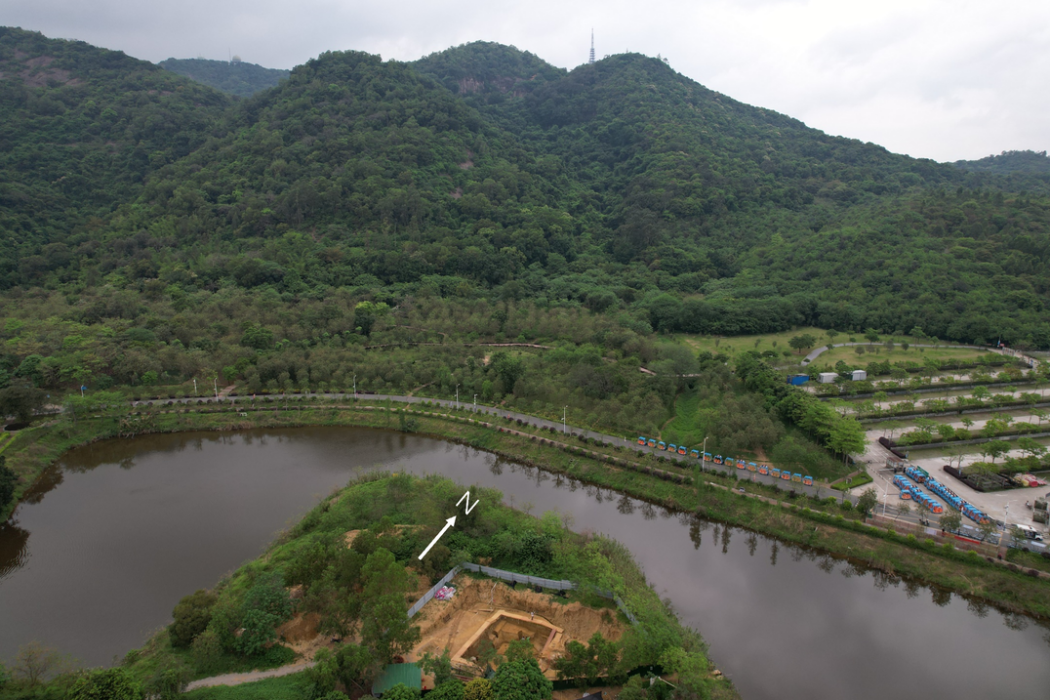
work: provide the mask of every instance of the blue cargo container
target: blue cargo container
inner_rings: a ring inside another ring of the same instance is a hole
[[[810,379],[808,375],[800,374],[790,376],[787,380],[789,384],[797,386],[805,384]]]

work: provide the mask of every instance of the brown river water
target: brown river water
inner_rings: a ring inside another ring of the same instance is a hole
[[[726,528],[493,457],[473,449],[433,439],[371,429],[301,428],[230,433],[187,433],[102,442],[73,451],[46,474],[9,523],[0,525],[0,659],[10,663],[20,645],[35,639],[91,665],[110,664],[169,621],[172,608],[183,595],[214,584],[223,574],[258,555],[279,530],[292,524],[323,497],[358,474],[377,468],[446,475],[462,484],[499,488],[508,504],[571,513],[574,529],[605,533],[628,546],[656,589],[672,602],[682,620],[705,636],[713,662],[733,679],[744,698],[965,699],[1044,697],[1050,684],[1050,634],[1045,626],[912,581],[893,579],[811,550],[787,546],[738,528]]]

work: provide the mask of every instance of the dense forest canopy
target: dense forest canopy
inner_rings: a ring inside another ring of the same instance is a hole
[[[1004,151],[998,155],[991,155],[978,160],[968,161],[956,161],[954,165],[964,170],[991,172],[1002,174],[1022,173],[1044,175],[1050,175],[1050,158],[1045,151],[1037,152],[1029,150],[1021,151]]]
[[[281,69],[272,69],[242,61],[237,56],[229,61],[222,61],[199,58],[195,59],[180,59],[170,58],[157,64],[165,69],[228,94],[240,97],[247,97],[275,86],[289,75],[290,71]]]
[[[968,172],[960,167],[893,154],[876,145],[827,135],[781,114],[737,102],[676,73],[661,60],[625,53],[565,72],[512,47],[478,41],[404,64],[353,51],[326,53],[296,68],[275,87],[239,101],[150,64],[120,54],[15,29],[0,29],[0,247],[0,290],[61,289],[73,305],[85,290],[105,288],[179,297],[231,287],[274,292],[283,305],[325,299],[337,291],[393,304],[415,295],[583,306],[596,313],[617,314],[630,328],[725,335],[778,331],[805,324],[829,328],[924,332],[944,339],[1050,348],[1045,308],[1050,299],[1050,179],[1037,173]]]

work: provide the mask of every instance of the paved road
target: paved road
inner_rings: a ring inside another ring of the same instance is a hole
[[[551,428],[568,438],[572,435],[581,435],[608,445],[619,445],[643,455],[648,454],[665,457],[674,466],[691,469],[698,461],[694,458],[670,454],[664,451],[637,444],[636,436],[631,437],[610,435],[574,426],[567,422],[553,421],[497,407],[445,399],[411,396],[370,394],[358,393],[356,398],[373,402],[389,402],[407,404],[420,404],[426,402],[447,408],[461,407],[480,416],[494,416],[522,421],[545,429]],[[775,487],[780,490],[791,491],[807,495],[816,495],[821,498],[834,497],[841,500],[845,498],[856,504],[857,496],[850,494],[844,495],[840,492],[820,485],[808,486],[751,472],[705,462],[702,467],[706,471],[715,471],[728,475],[737,474],[742,479]],[[217,403],[246,407],[272,405],[264,399],[253,399],[247,396],[239,396],[208,400]],[[311,393],[296,395],[314,399],[353,399],[354,393]],[[199,398],[164,400],[144,400],[132,404],[137,406],[148,405],[162,405],[168,403],[195,403]],[[700,449],[700,444],[689,448]]]
[[[217,686],[233,686],[269,678],[290,675],[305,670],[314,666],[316,662],[310,661],[304,661],[268,670],[226,674],[200,679],[189,683],[186,688],[187,692],[199,688]]]

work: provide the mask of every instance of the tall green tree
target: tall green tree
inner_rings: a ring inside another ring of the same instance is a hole
[[[500,664],[492,680],[493,700],[551,700],[554,685],[543,674],[536,660],[531,658],[525,659],[518,659]]]

